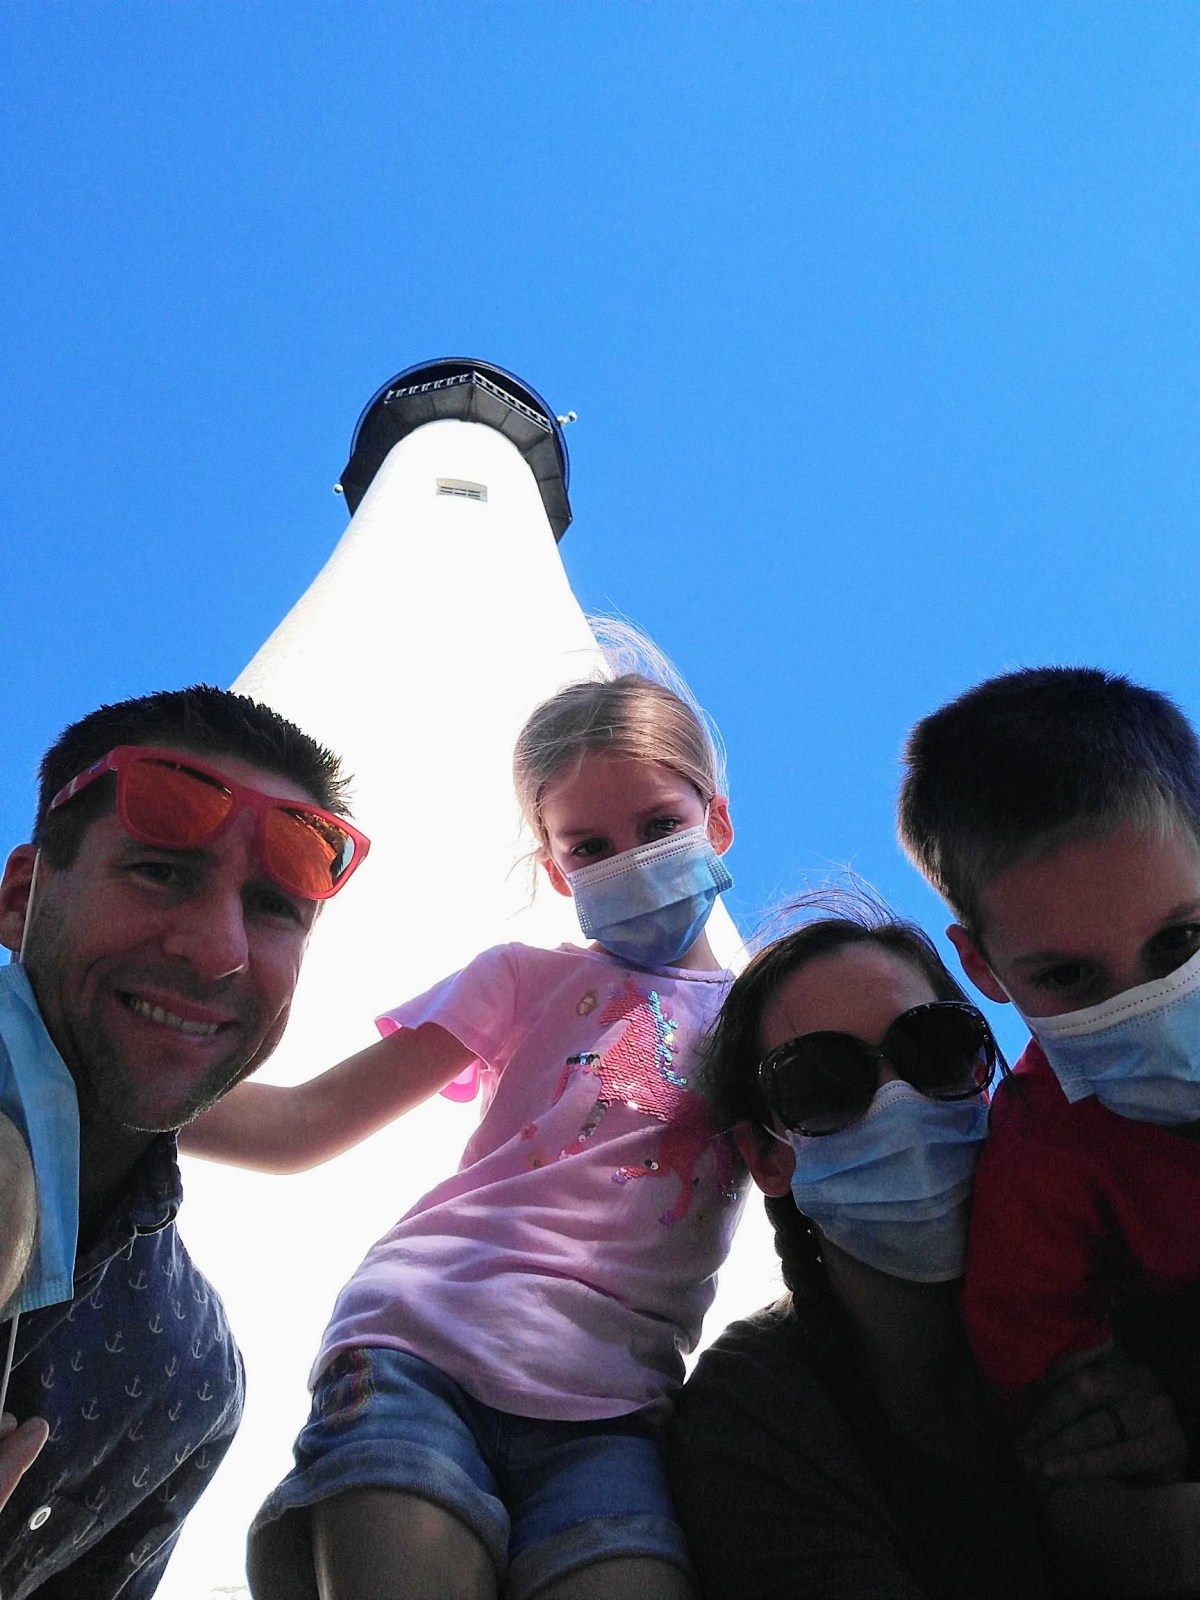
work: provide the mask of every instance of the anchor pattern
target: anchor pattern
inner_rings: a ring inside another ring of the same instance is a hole
[[[24,1593],[67,1563],[74,1592],[94,1600],[141,1600],[152,1593],[184,1519],[228,1448],[242,1411],[243,1366],[219,1299],[187,1255],[173,1225],[180,1194],[173,1139],[164,1136],[148,1155],[140,1184],[113,1216],[113,1233],[79,1264],[72,1304],[45,1308],[20,1320],[8,1409],[48,1418],[50,1440],[0,1515],[0,1594]],[[46,1504],[51,1512],[34,1530],[28,1526],[34,1511]],[[103,1539],[105,1555],[89,1566],[89,1551]],[[111,1560],[113,1546],[124,1552],[122,1560]]]

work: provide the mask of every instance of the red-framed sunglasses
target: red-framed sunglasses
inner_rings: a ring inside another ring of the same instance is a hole
[[[367,837],[342,819],[318,807],[269,795],[241,784],[185,753],[142,746],[120,745],[72,779],[52,798],[47,811],[51,813],[109,771],[116,774],[116,809],[121,827],[137,841],[166,849],[191,850],[210,842],[245,808],[256,814],[256,849],[265,872],[281,890],[305,899],[326,900],[335,895],[365,858],[371,845]]]

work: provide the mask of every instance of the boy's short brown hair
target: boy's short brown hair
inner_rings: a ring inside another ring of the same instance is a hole
[[[978,944],[983,942],[982,888],[1014,863],[1048,852],[1077,839],[1107,834],[1128,823],[1159,827],[1179,820],[1200,840],[1200,744],[1188,719],[1169,697],[1117,675],[1092,668],[1043,667],[1019,670],[988,679],[917,723],[906,741],[898,806],[898,837],[909,858],[940,893]]]

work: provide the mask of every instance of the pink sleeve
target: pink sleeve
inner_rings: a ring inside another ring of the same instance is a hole
[[[490,1075],[492,1089],[511,1053],[517,998],[517,971],[510,947],[500,946],[484,952],[463,969],[438,983],[425,993],[377,1017],[376,1024],[382,1036],[403,1028],[414,1029],[429,1021],[445,1029],[474,1053],[474,1061],[440,1093],[452,1101],[466,1102],[476,1098],[482,1075]]]
[[[481,1071],[480,1062],[476,1059],[448,1084],[439,1091],[441,1096],[455,1103],[467,1103],[476,1098],[479,1090]]]

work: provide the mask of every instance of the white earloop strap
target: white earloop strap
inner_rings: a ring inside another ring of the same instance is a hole
[[[41,852],[40,847],[36,852],[32,871],[25,912],[20,945],[15,960],[23,966],[32,918],[32,912],[41,858]]]

